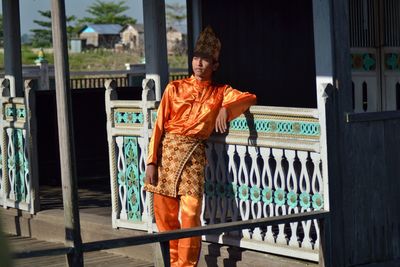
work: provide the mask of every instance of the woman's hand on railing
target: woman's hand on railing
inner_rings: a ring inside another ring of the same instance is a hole
[[[215,128],[216,132],[223,133],[227,130],[227,125],[228,113],[226,108],[225,107],[221,107],[217,116],[215,124]]]
[[[150,184],[154,186],[156,186],[158,181],[158,170],[156,165],[154,164],[148,164],[146,169],[146,173],[145,182],[146,184]]]

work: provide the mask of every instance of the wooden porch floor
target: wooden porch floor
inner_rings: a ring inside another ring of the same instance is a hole
[[[83,181],[78,184],[79,206],[79,210],[86,209],[102,207],[111,207],[111,196],[109,180],[104,178],[102,179],[95,179]],[[62,189],[61,185],[41,185],[39,190],[40,198],[40,210],[57,209],[63,209],[62,194]]]
[[[93,179],[78,183],[79,207],[81,225],[81,229],[83,241],[93,241],[93,237],[88,228],[96,229],[99,239],[109,239],[132,235],[128,230],[113,230],[111,224],[111,196],[109,184],[109,180],[105,179]],[[53,242],[53,239],[60,240],[60,234],[56,229],[62,229],[64,224],[63,219],[64,214],[61,185],[41,185],[39,190],[40,198],[40,211],[33,218],[33,220],[39,219],[50,223],[43,227],[49,227],[48,231],[44,231],[47,235],[40,235],[40,240],[30,237],[25,237],[17,235],[9,235],[7,239],[13,252],[37,250],[60,247],[64,246],[62,242]],[[155,265],[150,261],[135,257],[136,248],[132,248],[132,257],[128,254],[119,252],[115,253],[111,250],[84,253],[84,266],[130,266],[134,267],[151,266]],[[55,256],[36,257],[21,259],[15,259],[13,263],[15,267],[24,266],[66,266],[65,255]]]
[[[101,251],[92,252],[84,253],[84,265],[89,267],[106,266],[113,266],[117,267],[121,266],[138,267],[147,267],[154,266],[153,264],[136,259],[107,252]],[[64,245],[60,243],[41,241],[33,238],[17,236],[8,236],[9,243],[12,251],[16,252],[20,251],[35,250],[55,248]],[[66,260],[64,255],[57,256],[49,256],[20,259],[15,259],[13,263],[15,267],[33,267],[46,266],[57,267],[66,266]]]

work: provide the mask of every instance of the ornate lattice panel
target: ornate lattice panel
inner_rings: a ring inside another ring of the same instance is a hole
[[[35,114],[34,109],[34,104],[30,82],[26,82],[25,97],[9,97],[8,80],[1,80],[1,87],[0,109],[1,117],[1,129],[0,133],[1,139],[1,190],[2,200],[1,204],[5,206],[27,211],[33,213],[37,211],[39,207],[38,186],[38,181],[36,175],[37,166],[34,166],[36,149],[35,148],[36,137],[34,128],[35,122],[30,114]]]
[[[205,202],[203,224],[210,224],[231,221],[245,220],[284,215],[322,209],[324,205],[322,170],[322,166],[320,154],[315,152],[301,151],[264,147],[245,146],[233,144],[227,145],[219,143],[209,143],[207,151],[208,165],[206,171]],[[240,236],[249,241],[248,248],[269,251],[261,246],[259,242],[270,244],[279,244],[286,247],[286,254],[290,254],[290,250],[301,248],[308,250],[310,259],[317,256],[319,234],[317,221],[307,221],[298,223],[284,224],[274,227],[258,228],[251,230],[244,230],[239,237],[234,235],[231,244],[244,241]],[[232,236],[228,232],[225,236]]]
[[[29,166],[26,148],[26,131],[22,129],[6,128],[7,142],[7,168],[10,187],[9,195],[9,199],[14,200],[18,202],[30,202],[30,179]]]
[[[143,206],[141,200],[141,192],[143,185],[144,172],[140,172],[139,161],[139,152],[138,137],[117,137],[116,140],[118,148],[118,158],[117,162],[118,170],[118,174],[119,196],[121,204],[120,218],[132,221],[141,221],[142,219]]]

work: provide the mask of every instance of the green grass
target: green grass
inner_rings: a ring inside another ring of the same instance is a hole
[[[21,56],[22,64],[25,65],[31,65],[35,64],[35,60],[36,60],[38,56],[30,47],[26,46],[22,46],[21,49]],[[50,61],[49,62],[49,64],[53,64],[53,55],[51,54],[46,54],[46,60]]]
[[[124,52],[119,52],[119,53],[108,50],[98,49],[100,50],[93,50],[80,53],[69,53],[69,63],[71,71],[86,71],[109,70],[122,70],[126,69],[125,65],[126,63],[137,64],[141,62],[141,58],[136,54]],[[29,46],[22,46],[21,51],[22,52],[21,57],[23,65],[34,65],[38,55]],[[170,68],[187,68],[187,56],[183,55],[184,56],[169,56],[168,59]],[[49,52],[45,52],[45,58],[50,64],[54,64],[53,53]],[[0,52],[0,69],[4,69],[4,54]]]
[[[181,55],[183,56],[169,56],[168,59],[169,64],[169,68],[187,68],[188,66],[188,59],[186,55]]]
[[[108,70],[121,70],[126,69],[125,65],[126,63],[135,64],[140,62],[140,57],[136,55],[128,53],[123,52],[117,53],[107,50],[100,50],[98,51],[93,51],[81,53],[74,53],[69,55],[69,63],[71,71],[85,71]]]

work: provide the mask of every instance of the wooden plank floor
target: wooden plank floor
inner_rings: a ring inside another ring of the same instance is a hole
[[[92,267],[103,266],[111,266],[116,267],[120,266],[129,267],[149,267],[154,266],[151,262],[145,262],[140,260],[103,251],[92,252],[84,253],[84,266]],[[7,236],[12,251],[17,252],[22,251],[54,248],[63,246],[64,244],[37,240],[33,238],[17,236]],[[62,267],[66,266],[64,254],[59,256],[52,256],[36,257],[20,259],[14,259],[14,267],[37,267],[41,266],[52,267]]]

